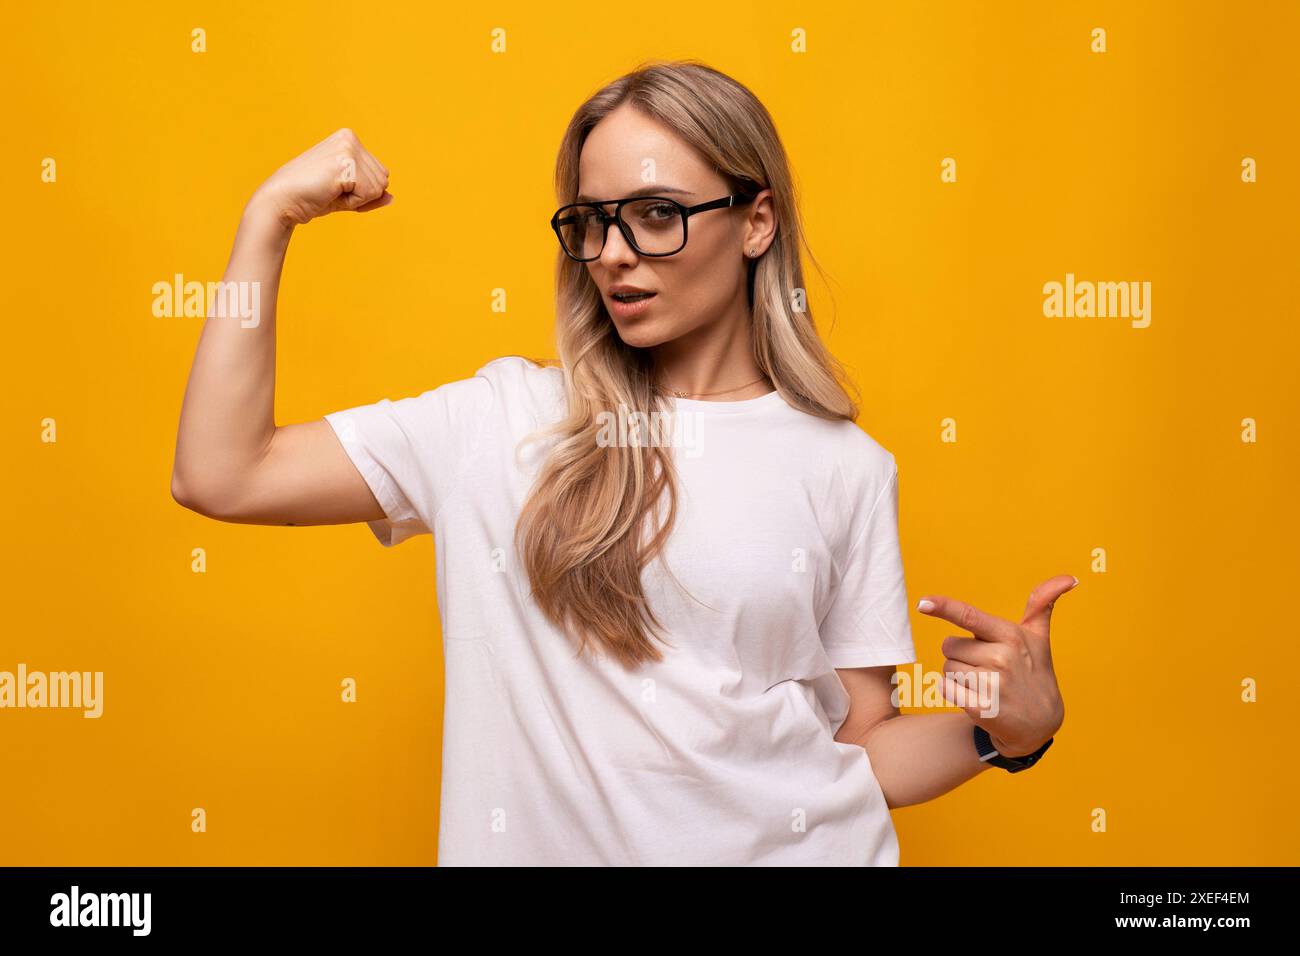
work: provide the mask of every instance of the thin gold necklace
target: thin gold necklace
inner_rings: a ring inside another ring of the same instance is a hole
[[[703,392],[689,393],[684,391],[668,388],[677,398],[688,398],[692,396],[704,396],[730,393],[745,388],[762,381],[768,377],[764,375],[753,381],[731,389],[708,392]]]

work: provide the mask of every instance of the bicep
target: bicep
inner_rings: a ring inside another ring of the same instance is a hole
[[[265,454],[228,498],[200,510],[212,517],[239,523],[271,525],[327,525],[377,520],[384,517],[383,509],[331,426],[321,419],[277,427]]]
[[[899,715],[899,709],[892,703],[893,686],[892,678],[897,668],[893,664],[880,666],[837,668],[836,671],[850,699],[849,712],[834,738],[840,742],[862,744],[867,733],[876,725],[882,721]]]

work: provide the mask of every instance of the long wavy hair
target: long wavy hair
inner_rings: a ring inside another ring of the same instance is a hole
[[[556,342],[567,401],[567,417],[527,439],[556,438],[521,511],[514,540],[530,580],[532,597],[547,619],[578,641],[578,655],[592,641],[628,668],[663,656],[653,641],[664,629],[646,599],[641,577],[644,567],[661,553],[677,515],[677,489],[670,446],[637,442],[621,447],[596,440],[606,413],[667,413],[665,400],[654,386],[652,354],[622,342],[585,264],[570,259],[560,250],[558,254]],[[859,408],[846,389],[844,372],[818,336],[808,303],[799,253],[806,248],[788,159],[771,117],[751,91],[727,75],[694,60],[643,64],[597,91],[573,114],[559,149],[555,176],[559,205],[576,201],[580,154],[587,135],[598,122],[625,102],[673,130],[727,180],[732,192],[752,195],[771,188],[777,227],[773,243],[760,257],[746,261],[755,361],[789,405],[820,418],[856,420]]]

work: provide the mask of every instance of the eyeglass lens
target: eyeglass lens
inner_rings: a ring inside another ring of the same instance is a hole
[[[621,210],[621,218],[632,234],[639,251],[650,255],[674,253],[685,243],[685,225],[678,207],[659,199],[647,198],[626,203]],[[565,247],[571,255],[583,259],[597,258],[602,251],[605,234],[601,219],[594,207],[578,206],[569,210],[562,218],[558,230]],[[610,223],[610,229],[616,228],[615,223]]]

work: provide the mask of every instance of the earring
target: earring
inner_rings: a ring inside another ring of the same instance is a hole
[[[753,249],[749,249],[747,253],[748,256],[752,258],[757,256],[757,250]]]

